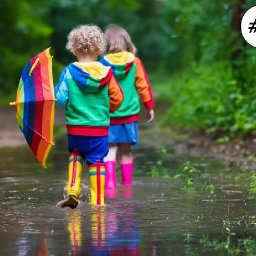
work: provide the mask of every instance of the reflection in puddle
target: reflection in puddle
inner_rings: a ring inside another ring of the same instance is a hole
[[[134,212],[135,210],[133,206],[126,206],[125,213],[121,210],[119,205],[112,205],[112,207],[104,206],[92,207],[89,212],[90,215],[86,216],[82,216],[79,210],[66,210],[67,227],[69,234],[70,243],[72,255],[140,255],[138,229],[138,225],[134,219]]]
[[[82,225],[81,220],[82,216],[78,213],[80,212],[72,211],[67,211],[66,216],[68,223],[68,227],[70,243],[74,255],[77,255],[78,250],[79,251],[82,244]]]
[[[244,255],[256,255],[256,226],[255,207],[256,189],[252,180],[249,192],[249,201],[247,187],[251,174],[237,168],[225,168],[221,164],[198,158],[190,158],[192,165],[187,167],[195,167],[202,172],[192,181],[189,176],[186,180],[174,180],[173,176],[182,174],[179,167],[185,161],[183,156],[177,156],[173,150],[142,147],[136,153],[135,173],[133,186],[122,186],[120,172],[117,172],[118,185],[116,190],[106,190],[106,206],[94,207],[86,202],[89,184],[89,175],[85,171],[82,182],[84,192],[82,203],[75,209],[63,209],[55,206],[57,202],[61,200],[66,181],[66,155],[65,146],[61,145],[64,150],[58,149],[50,161],[47,170],[42,170],[25,148],[10,149],[2,150],[0,157],[1,162],[0,169],[0,221],[1,225],[0,234],[0,255],[33,255],[121,255],[202,255],[206,253],[210,255],[237,255],[231,253],[238,252]],[[19,161],[15,158],[9,156],[14,154],[19,156]]]
[[[37,251],[36,256],[47,256],[49,255],[48,248],[47,240],[46,239],[42,239],[40,243]]]

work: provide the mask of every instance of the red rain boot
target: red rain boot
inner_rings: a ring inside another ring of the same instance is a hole
[[[111,189],[116,188],[116,162],[114,161],[106,161],[105,164],[106,171],[105,178],[105,188],[107,189]]]
[[[132,163],[126,163],[120,164],[122,176],[122,184],[127,185],[133,184],[132,183],[132,176],[134,161],[130,162]]]

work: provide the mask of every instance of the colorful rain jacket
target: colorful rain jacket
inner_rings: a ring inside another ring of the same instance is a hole
[[[139,117],[140,108],[140,104],[139,97],[146,108],[146,109],[150,109],[154,108],[154,102],[151,88],[146,71],[140,59],[129,52],[124,51],[122,52],[108,54],[100,59],[100,61],[103,65],[111,67],[116,78],[123,91],[124,96],[124,100],[120,108],[116,111],[111,114],[111,124],[120,124],[125,123],[134,122],[138,121]]]
[[[88,136],[104,136],[108,134],[108,128],[110,121],[110,112],[113,112],[119,108],[123,100],[123,96],[122,91],[117,82],[110,67],[107,67],[98,62],[82,63],[75,62],[66,67],[61,74],[59,81],[55,88],[55,96],[57,100],[57,105],[61,105],[65,106],[65,110],[67,129],[68,134]]]

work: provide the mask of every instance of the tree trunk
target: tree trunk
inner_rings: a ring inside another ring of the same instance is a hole
[[[232,6],[232,13],[231,28],[235,35],[231,43],[231,47],[235,49],[233,51],[231,54],[231,62],[232,68],[234,72],[235,77],[239,84],[242,91],[244,91],[246,87],[246,79],[244,76],[243,67],[245,60],[244,50],[243,49],[246,43],[243,39],[241,33],[241,22],[244,11],[243,7],[245,3],[246,0],[237,0],[237,3]]]
[[[232,19],[231,21],[232,31],[236,33],[237,35],[232,43],[232,44],[236,44],[239,43],[239,39],[241,35],[241,23],[242,17],[244,13],[243,6],[245,4],[245,0],[238,0],[237,3],[232,6]],[[241,50],[236,50],[232,53],[231,58],[233,60],[234,60],[238,59],[241,53]]]

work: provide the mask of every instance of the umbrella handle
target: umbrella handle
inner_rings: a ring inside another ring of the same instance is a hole
[[[40,59],[41,58],[37,58],[33,65],[32,66],[29,72],[29,75],[30,77],[33,71],[37,65]]]

